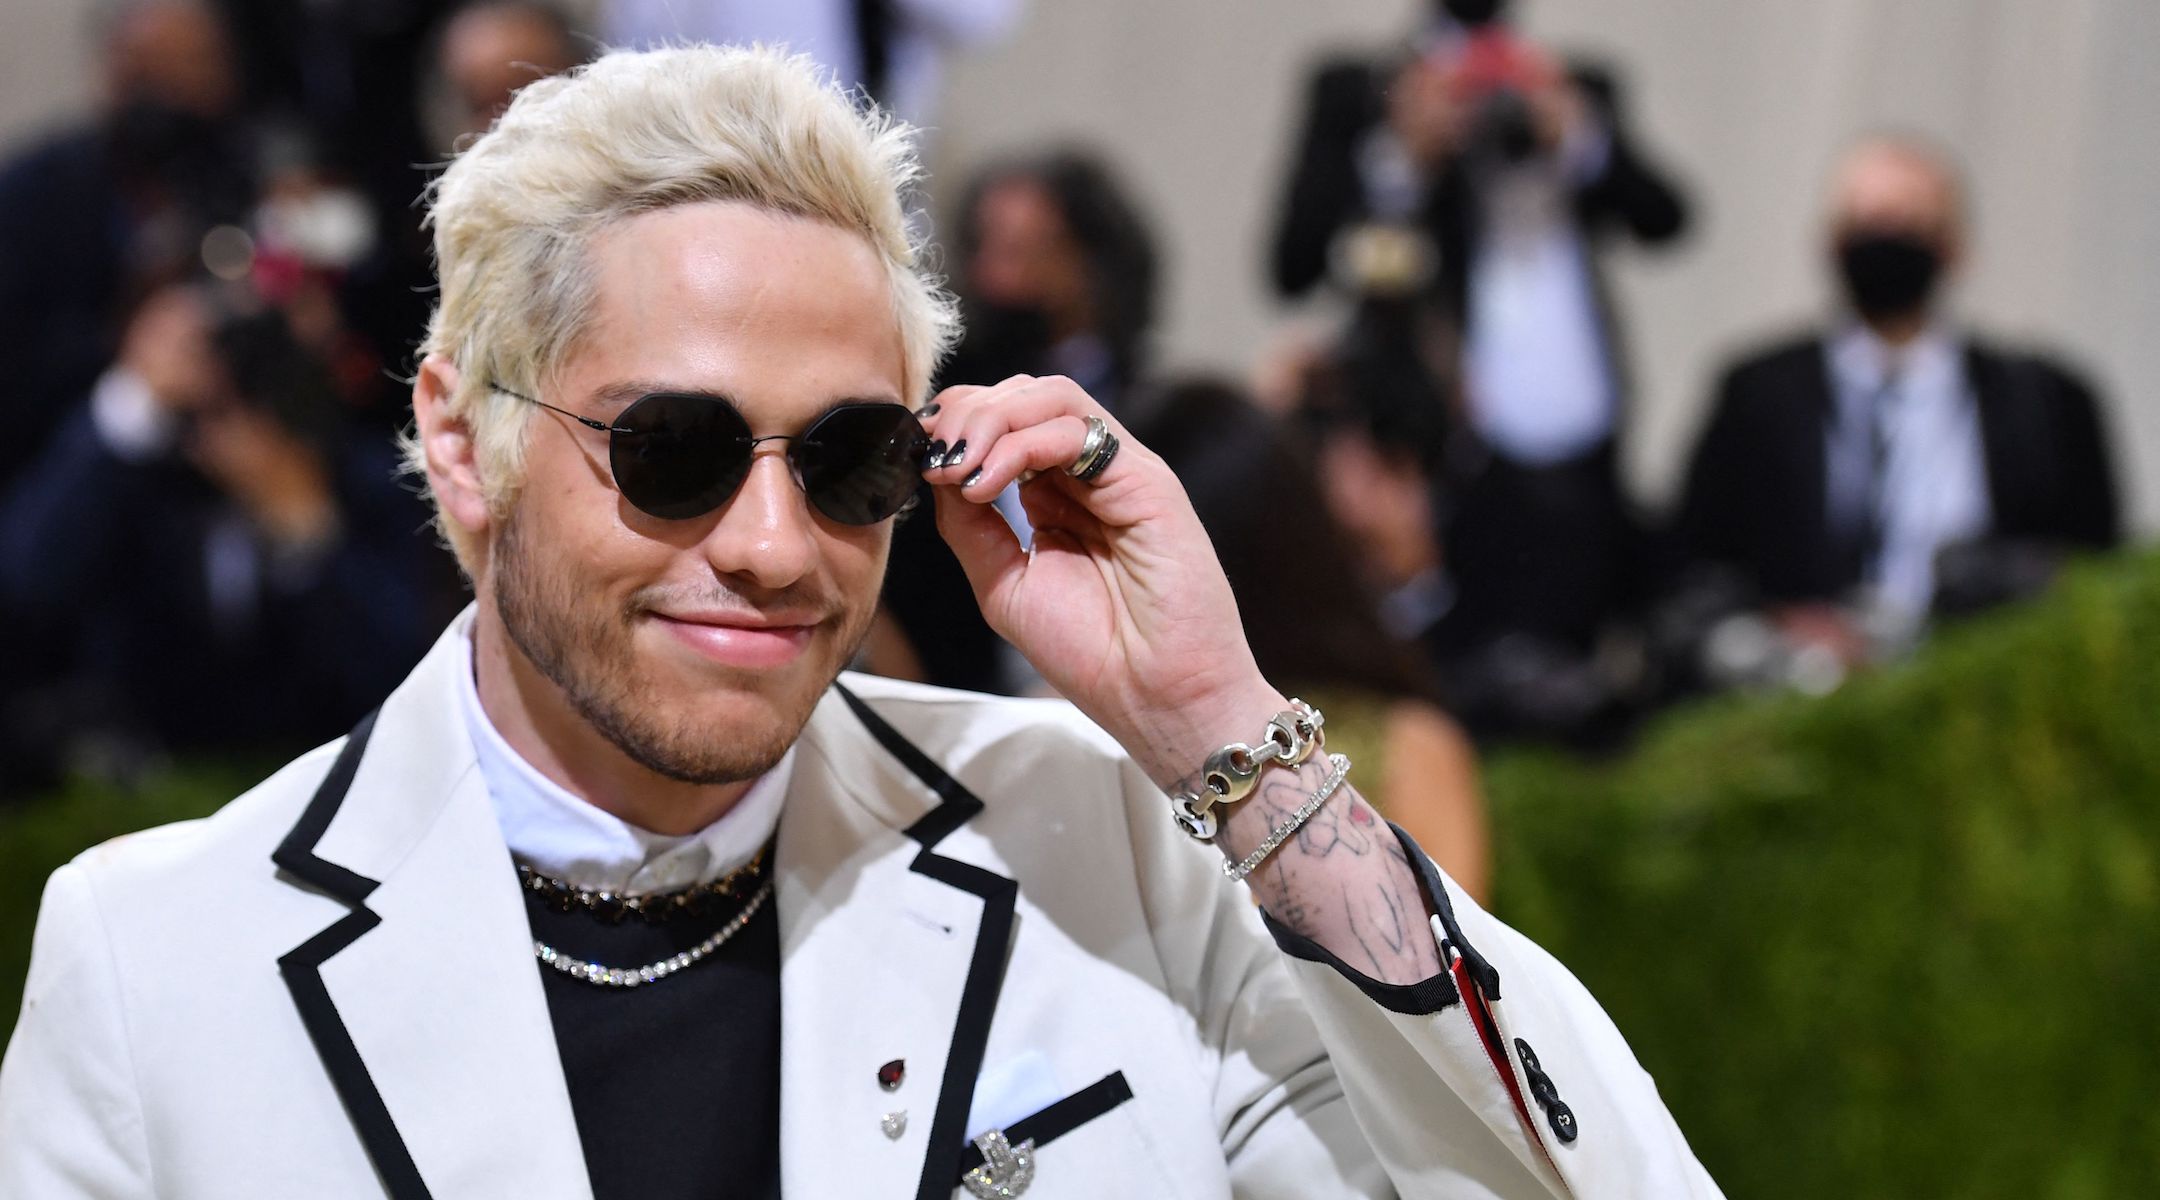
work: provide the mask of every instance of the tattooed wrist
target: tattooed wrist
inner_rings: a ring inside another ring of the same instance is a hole
[[[1386,983],[1413,983],[1428,978],[1440,970],[1438,951],[1429,932],[1427,905],[1401,844],[1387,824],[1351,785],[1344,785],[1246,878],[1257,900],[1280,924],[1321,944],[1356,969]],[[1266,771],[1253,794],[1226,813],[1216,844],[1232,862],[1240,861],[1297,811],[1325,783],[1330,767],[1320,755],[1296,768]]]

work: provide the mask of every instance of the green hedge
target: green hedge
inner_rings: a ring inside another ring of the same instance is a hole
[[[1952,631],[1911,665],[1856,682],[1826,701],[1759,700],[1685,714],[1662,727],[1626,760],[1598,769],[1549,758],[1513,758],[1492,766],[1498,910],[1578,972],[1626,1031],[1703,1160],[1733,1197],[2122,1197],[2160,1194],[2160,1109],[2145,1104],[2160,1079],[2160,559],[2144,558],[2079,570],[2039,605]]]
[[[1623,761],[1595,767],[1549,756],[1510,756],[1490,766],[1500,912],[1578,971],[1627,1032],[1702,1158],[1733,1197],[2111,1197],[2160,1193],[2160,1114],[2143,1103],[2160,1078],[2160,556],[2082,568],[2042,603],[1954,631],[1912,665],[1858,681],[1824,702],[1782,697],[1721,703],[1674,716]],[[12,1026],[38,889],[47,872],[85,845],[132,828],[204,812],[245,784],[247,772],[227,768],[169,780],[134,796],[86,786],[0,816],[0,1037]]]

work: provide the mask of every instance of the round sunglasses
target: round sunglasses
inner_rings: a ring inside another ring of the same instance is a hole
[[[563,415],[609,435],[610,469],[620,494],[641,512],[667,520],[689,519],[710,513],[730,501],[747,477],[758,445],[771,441],[789,441],[786,455],[796,480],[815,510],[837,523],[858,526],[874,525],[909,507],[916,493],[928,438],[913,410],[891,402],[849,402],[826,411],[799,434],[753,436],[747,421],[729,401],[710,395],[661,392],[644,394],[625,407],[611,423],[596,420],[495,385],[494,390]]]

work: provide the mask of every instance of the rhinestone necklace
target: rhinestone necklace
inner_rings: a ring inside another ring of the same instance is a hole
[[[762,877],[764,865],[771,847],[769,841],[750,861],[715,880],[676,892],[652,895],[581,888],[543,874],[522,862],[517,868],[523,888],[558,912],[583,911],[608,923],[619,923],[632,914],[651,924],[660,924],[678,915],[699,916],[716,906],[720,901],[735,897],[746,885]]]
[[[612,968],[573,957],[535,939],[533,944],[535,953],[540,962],[575,979],[602,986],[632,988],[652,983],[688,968],[712,954],[742,929],[769,898],[773,885],[767,880],[749,898],[740,912],[719,930],[689,949],[650,965],[632,968]]]

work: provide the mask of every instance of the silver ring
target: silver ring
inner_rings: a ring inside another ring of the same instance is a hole
[[[1066,469],[1068,475],[1080,482],[1091,483],[1103,474],[1120,449],[1120,441],[1102,418],[1090,415],[1086,417],[1088,431],[1078,455]]]

